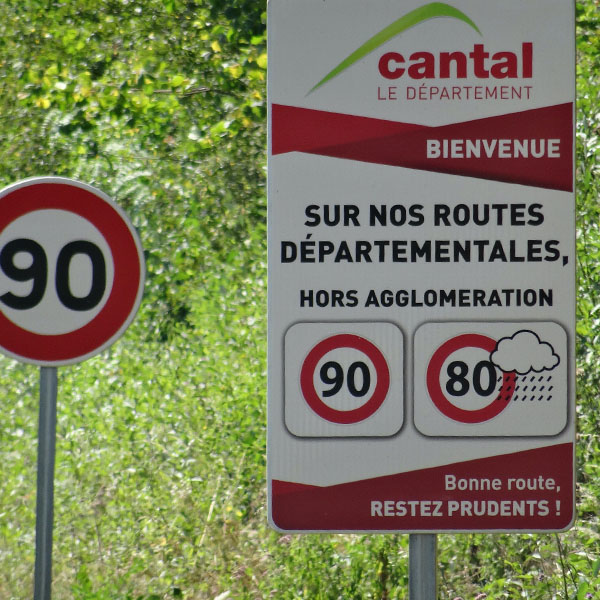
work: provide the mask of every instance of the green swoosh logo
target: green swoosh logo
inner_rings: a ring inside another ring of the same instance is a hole
[[[365,56],[395,36],[420,23],[435,17],[451,17],[465,22],[481,35],[479,28],[469,17],[457,9],[447,4],[439,2],[433,2],[416,9],[401,17],[372,37],[341,62],[322,79],[308,92],[309,94],[336,76]]]

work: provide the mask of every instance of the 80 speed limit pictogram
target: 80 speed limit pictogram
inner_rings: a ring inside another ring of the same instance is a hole
[[[427,386],[431,399],[439,410],[449,418],[462,423],[479,423],[487,421],[501,413],[508,405],[514,391],[515,383],[515,374],[501,372],[490,359],[490,354],[495,350],[496,340],[480,334],[462,334],[447,341],[438,348],[429,362],[427,370]]]
[[[24,361],[42,365],[62,365],[82,360],[104,349],[119,337],[133,318],[141,300],[144,276],[143,254],[136,233],[123,212],[103,193],[84,184],[60,178],[37,178],[15,184],[0,192],[0,347],[7,354]]]
[[[557,435],[566,426],[568,410],[566,349],[567,343],[565,330],[557,323],[549,322],[522,323],[506,322],[493,323],[447,322],[443,323],[426,323],[418,329],[415,336],[414,391],[414,413],[415,425],[422,434],[433,436],[543,436]]]

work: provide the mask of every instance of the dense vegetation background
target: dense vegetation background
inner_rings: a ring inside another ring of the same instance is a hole
[[[105,190],[130,214],[141,235],[148,267],[146,294],[140,314],[124,338],[109,351],[78,366],[60,369],[55,509],[53,597],[59,600],[274,599],[407,598],[407,536],[283,536],[267,529],[265,509],[265,307],[266,303],[265,166],[265,5],[256,0],[3,0],[0,18],[0,186],[34,175],[55,174],[79,179]],[[579,247],[578,383],[579,407],[578,521],[574,529],[561,535],[440,535],[441,598],[535,599],[600,598],[600,414],[598,408],[600,338],[600,1],[578,0],[577,156]],[[0,599],[31,599],[34,552],[38,370],[0,358],[1,419],[0,424]]]

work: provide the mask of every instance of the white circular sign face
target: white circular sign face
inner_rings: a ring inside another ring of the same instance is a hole
[[[64,334],[77,330],[98,315],[106,303],[112,288],[114,273],[112,254],[106,241],[97,228],[81,216],[62,210],[38,210],[21,216],[9,225],[0,235],[0,248],[13,243],[12,249],[19,251],[12,254],[12,262],[15,268],[14,274],[29,274],[26,280],[15,279],[0,268],[0,307],[5,316],[15,324],[30,332],[48,335]],[[40,260],[45,262],[46,282],[39,302],[27,309],[22,309],[19,302],[11,303],[3,302],[2,297],[7,293],[25,299],[31,295],[35,285],[42,285],[39,279],[44,276],[40,271]],[[64,304],[59,296],[55,282],[62,277],[69,282],[69,293],[75,298],[91,297],[86,308],[75,310]],[[72,254],[69,263],[57,260],[64,249],[80,240],[85,240],[91,253],[94,246],[101,253],[94,255],[81,251]],[[91,293],[100,275],[104,280],[103,289],[95,294]],[[34,240],[42,248],[45,259],[40,251],[29,242],[18,244],[18,240]],[[65,273],[57,272],[57,267],[64,269]],[[10,259],[6,256],[5,260],[10,266]]]
[[[341,347],[328,352],[320,359],[314,371],[313,384],[319,397],[326,406],[338,411],[346,411],[358,409],[365,404],[372,395],[377,383],[377,373],[372,361],[366,353],[351,347]]]
[[[490,353],[479,347],[467,346],[456,350],[449,355],[444,362],[440,371],[440,386],[445,391],[445,395],[451,404],[464,411],[474,411],[483,409],[499,396],[503,383],[503,374],[490,360]]]
[[[143,291],[144,265],[142,249],[134,229],[121,209],[100,191],[81,183],[61,178],[34,178],[10,186],[0,192],[0,350],[22,361],[40,365],[63,365],[81,361],[108,347],[125,331],[138,309]]]

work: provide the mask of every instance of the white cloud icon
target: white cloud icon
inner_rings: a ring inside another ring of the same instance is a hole
[[[560,363],[560,358],[549,343],[541,341],[537,334],[528,330],[520,330],[510,337],[500,339],[490,357],[491,362],[505,372],[515,372],[522,375],[531,372],[539,372],[553,369]]]

